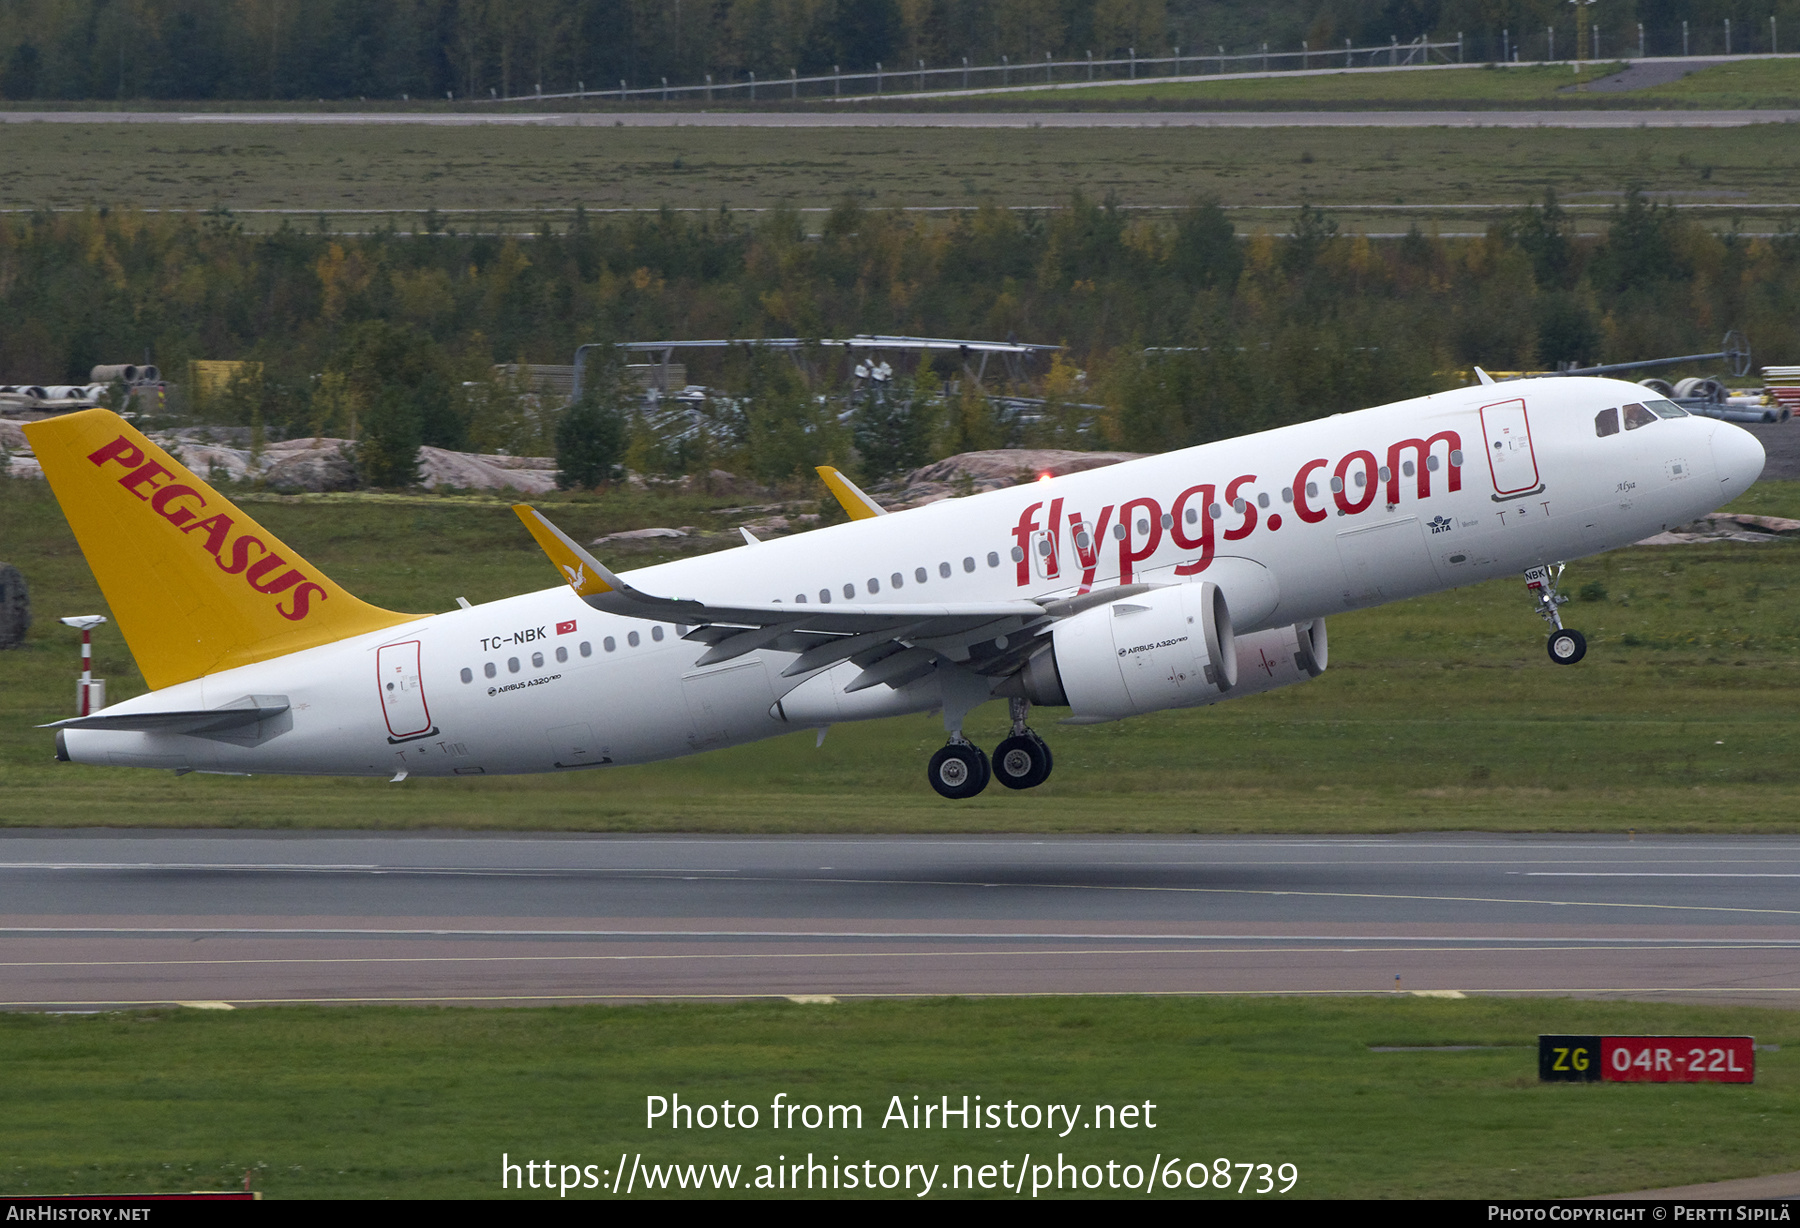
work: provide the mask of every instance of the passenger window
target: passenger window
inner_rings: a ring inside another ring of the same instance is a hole
[[[805,594],[797,594],[795,598],[795,604],[806,604],[807,599]]]
[[[652,639],[660,643],[664,638],[664,628],[660,625],[654,625],[651,631]]]
[[[831,600],[831,594],[829,589],[821,589],[819,593],[819,602],[822,604],[829,604]]]
[[[920,567],[915,569],[915,581],[921,584],[926,583],[928,579],[928,574],[925,568]]]
[[[469,668],[465,667],[460,670],[461,681],[466,684],[473,682],[473,671]]]
[[[636,647],[640,645],[641,639],[639,632],[635,631],[628,632],[627,639],[628,646]]]
[[[938,569],[939,573],[942,578],[949,578],[952,573],[950,564],[947,562],[940,562]]]
[[[532,664],[534,668],[542,668],[544,664],[544,655],[540,652],[534,652],[531,658]]]
[[[966,573],[973,573],[976,569],[976,564],[973,557],[965,557],[963,561],[963,568]]]
[[[516,673],[520,671],[521,666],[518,657],[508,658],[507,665],[509,672]]]
[[[609,653],[616,651],[616,640],[611,635],[603,638],[603,650]]]
[[[989,552],[987,556],[987,563],[990,568],[997,568],[1000,564],[1000,559],[997,552]]]
[[[569,655],[566,647],[559,646],[555,651],[555,655],[556,659],[559,664],[566,663]]]
[[[844,595],[846,599],[853,599],[855,595],[855,585],[852,583],[847,583],[843,585]]]
[[[867,580],[866,585],[868,592],[872,595],[880,592],[880,584],[878,579],[872,577]]]
[[[1620,430],[1618,412],[1617,408],[1609,408],[1600,412],[1595,419],[1595,428],[1597,437],[1603,438],[1617,434]]]
[[[497,670],[494,662],[489,662],[484,665],[484,676],[491,679],[497,676]]]
[[[1625,430],[1631,431],[1653,423],[1658,420],[1654,414],[1642,404],[1628,404],[1623,407],[1624,422]]]
[[[579,644],[579,652],[582,657],[586,658],[592,656],[592,647],[590,642],[584,641]]]
[[[902,573],[896,572],[891,575],[890,580],[891,586],[897,590],[903,587],[904,582]]]

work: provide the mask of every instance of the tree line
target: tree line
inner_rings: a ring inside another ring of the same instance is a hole
[[[795,213],[584,215],[531,236],[455,232],[426,215],[415,230],[353,236],[293,227],[248,234],[227,214],[39,213],[0,220],[0,383],[81,381],[94,364],[150,358],[179,383],[192,359],[245,359],[254,373],[188,411],[281,438],[331,434],[366,441],[365,478],[374,485],[404,485],[417,445],[541,454],[554,448],[559,407],[495,373],[495,363],[568,363],[577,344],[604,341],[880,333],[1043,342],[1066,348],[1011,389],[994,368],[981,389],[952,355],[849,403],[820,399],[847,386],[836,350],[802,362],[742,347],[692,358],[689,377],[715,393],[687,410],[665,401],[647,418],[619,363],[597,363],[587,412],[611,413],[633,469],[676,473],[723,467],[776,482],[829,459],[872,479],[957,450],[1018,443],[1160,451],[1438,390],[1470,368],[1527,369],[1713,350],[1727,327],[1744,329],[1764,363],[1800,363],[1800,231],[1760,238],[1712,233],[1630,190],[1600,236],[1581,236],[1553,197],[1511,213],[1478,238],[1374,238],[1341,232],[1327,212],[1302,207],[1287,234],[1242,236],[1212,203],[1151,217],[1078,196],[1054,211],[1011,211],[991,205],[936,220],[842,202],[810,236]],[[1037,412],[1009,415],[987,392],[1036,397]]]
[[[698,83],[709,73],[720,81],[873,69],[950,66],[1059,59],[1162,55],[1175,46],[1194,52],[1315,49],[1467,34],[1472,59],[1499,59],[1503,29],[1527,59],[1544,54],[1547,26],[1560,26],[1564,56],[1574,43],[1574,19],[1565,0],[1268,0],[697,0],[10,0],[0,7],[0,97],[12,100],[168,100],[461,99],[617,86]],[[1723,51],[1722,21],[1733,20],[1736,52],[1767,50],[1769,17],[1777,15],[1800,40],[1800,0],[1597,0],[1588,14],[1603,32],[1602,54],[1619,55],[1636,46],[1636,25],[1645,24],[1650,54],[1678,54],[1685,19],[1695,54]]]

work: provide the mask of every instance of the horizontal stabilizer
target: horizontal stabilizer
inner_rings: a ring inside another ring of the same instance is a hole
[[[39,728],[77,729],[197,735],[209,734],[247,726],[275,718],[289,711],[289,703],[282,701],[266,706],[250,706],[203,710],[119,713],[101,713],[54,722]]]

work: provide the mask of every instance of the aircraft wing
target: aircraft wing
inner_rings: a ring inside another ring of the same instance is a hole
[[[855,690],[883,683],[897,687],[929,671],[939,654],[991,675],[1015,671],[1035,645],[1036,633],[1058,618],[1146,589],[1139,584],[1049,604],[1026,600],[967,603],[850,605],[726,604],[648,594],[623,581],[528,504],[513,509],[579,597],[592,608],[611,614],[677,624],[684,638],[709,645],[695,665],[712,665],[764,648],[797,654],[782,676],[790,677],[851,659],[864,670],[846,689]]]

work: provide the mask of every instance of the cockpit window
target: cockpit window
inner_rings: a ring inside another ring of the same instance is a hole
[[[1653,423],[1657,421],[1656,415],[1642,404],[1627,404],[1623,408],[1625,430],[1632,431]]]
[[[1596,436],[1601,437],[1607,437],[1619,433],[1620,428],[1617,408],[1608,408],[1596,415],[1595,422]]]
[[[1689,416],[1686,410],[1673,402],[1664,399],[1647,401],[1647,407],[1660,418],[1680,418]]]

